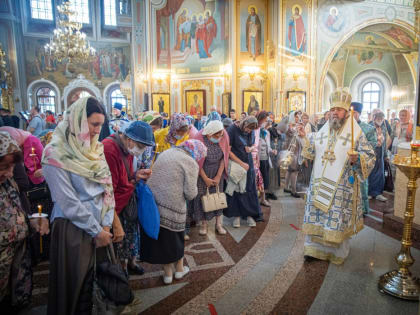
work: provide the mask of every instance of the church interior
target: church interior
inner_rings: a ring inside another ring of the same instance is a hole
[[[362,103],[361,121],[370,122],[374,109],[380,109],[388,121],[395,118],[401,110],[408,110],[414,122],[413,142],[420,143],[418,54],[420,30],[420,1],[414,0],[70,0],[65,7],[62,0],[0,0],[0,65],[1,109],[19,117],[22,129],[32,107],[37,106],[56,115],[66,112],[77,98],[92,96],[99,100],[110,115],[116,102],[133,121],[145,110],[167,114],[184,113],[198,120],[214,111],[227,116],[234,110],[237,118],[266,110],[277,123],[295,110],[321,118],[330,108],[330,95],[338,89],[347,89],[353,101]],[[142,263],[145,274],[130,276],[130,284],[139,303],[131,307],[130,314],[419,314],[419,282],[399,294],[381,287],[381,276],[392,270],[410,269],[412,276],[420,276],[420,191],[412,187],[420,185],[420,157],[416,171],[396,168],[393,191],[384,192],[385,202],[372,198],[369,202],[370,212],[363,217],[364,228],[350,239],[350,254],[343,264],[338,265],[324,260],[306,261],[303,256],[305,237],[303,226],[306,192],[300,192],[301,198],[294,198],[281,189],[270,207],[262,207],[265,220],[252,229],[244,224],[239,229],[231,226],[233,220],[224,217],[226,235],[218,235],[211,224],[206,236],[200,235],[198,229],[192,228],[189,241],[185,242],[185,260],[191,271],[187,277],[168,285],[163,284],[160,266]],[[31,307],[20,314],[46,314],[48,287],[48,261],[43,261],[34,268]],[[400,251],[413,258],[415,262],[407,263],[395,258]],[[410,145],[398,147],[398,155],[410,157]]]

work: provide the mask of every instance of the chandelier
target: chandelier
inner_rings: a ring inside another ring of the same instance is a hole
[[[54,34],[50,40],[50,43],[45,45],[45,51],[60,62],[65,59],[67,59],[69,63],[87,63],[95,54],[95,49],[91,47],[89,43],[86,39],[86,34],[80,31],[83,24],[76,21],[76,17],[77,13],[70,8],[70,1],[66,1],[57,7],[61,17],[58,20],[58,28],[54,30]]]

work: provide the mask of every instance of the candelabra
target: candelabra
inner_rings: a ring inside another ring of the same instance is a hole
[[[45,45],[45,51],[60,62],[65,59],[67,59],[69,63],[87,63],[95,54],[95,49],[91,47],[86,38],[86,33],[81,32],[82,24],[76,21],[76,17],[77,13],[71,9],[71,5],[69,1],[65,1],[61,5],[57,6],[60,16],[58,23],[59,27],[54,30],[50,43]]]

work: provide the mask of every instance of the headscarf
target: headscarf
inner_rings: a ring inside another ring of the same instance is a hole
[[[291,124],[295,124],[295,115],[296,111],[291,111],[288,116],[288,123]]]
[[[220,114],[218,112],[214,111],[215,112],[211,112],[208,116],[208,118],[206,124],[203,126],[207,126],[211,121],[216,121],[214,120],[220,121],[222,120]]]
[[[0,157],[3,157],[9,154],[10,154],[21,151],[18,144],[16,142],[10,135],[10,134],[4,131],[0,131]]]
[[[32,133],[23,130],[7,126],[3,126],[5,127],[0,127],[0,131],[3,131],[8,133],[11,137],[19,146],[23,146],[24,143],[31,134]]]
[[[191,139],[182,143],[179,147],[180,148],[184,150],[192,156],[198,164],[200,160],[204,159],[207,155],[207,148],[202,142],[198,140]]]
[[[255,125],[258,126],[258,121],[255,116],[248,116],[246,117],[240,121],[237,122],[238,127],[242,130],[240,131],[244,131],[244,129],[251,125]]]
[[[104,188],[104,193],[103,204],[101,213],[102,219],[108,211],[113,211],[115,207],[115,203],[112,182],[112,177],[103,150],[103,144],[98,141],[99,136],[95,136],[91,141],[90,137],[86,109],[89,97],[81,98],[70,106],[65,114],[64,119],[55,130],[51,141],[46,147],[43,155],[42,164],[54,166],[73,173],[88,179],[94,182],[100,183]]]
[[[145,111],[147,112],[143,112],[139,114],[138,113],[137,120],[145,122],[149,124],[149,125],[156,119],[162,117],[158,112],[152,111]]]
[[[233,123],[232,119],[230,118],[224,118],[222,121],[223,125],[225,128],[230,127]]]
[[[188,123],[188,125],[192,125],[194,121],[194,119],[191,115],[187,115],[186,118],[186,119]]]
[[[178,113],[172,114],[170,128],[167,136],[166,137],[166,142],[170,143],[174,146],[176,141],[175,139],[176,131],[185,126],[188,126],[188,123],[184,114]]]
[[[203,130],[202,134],[205,135],[212,135],[225,129],[222,123],[222,122],[215,120],[213,121],[209,122]]]

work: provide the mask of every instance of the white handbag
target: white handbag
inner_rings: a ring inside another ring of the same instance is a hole
[[[209,212],[227,208],[227,203],[226,194],[224,193],[219,191],[219,186],[217,186],[217,188],[216,193],[211,194],[209,193],[209,189],[207,186],[207,193],[201,197],[202,204],[204,213],[205,212]]]

